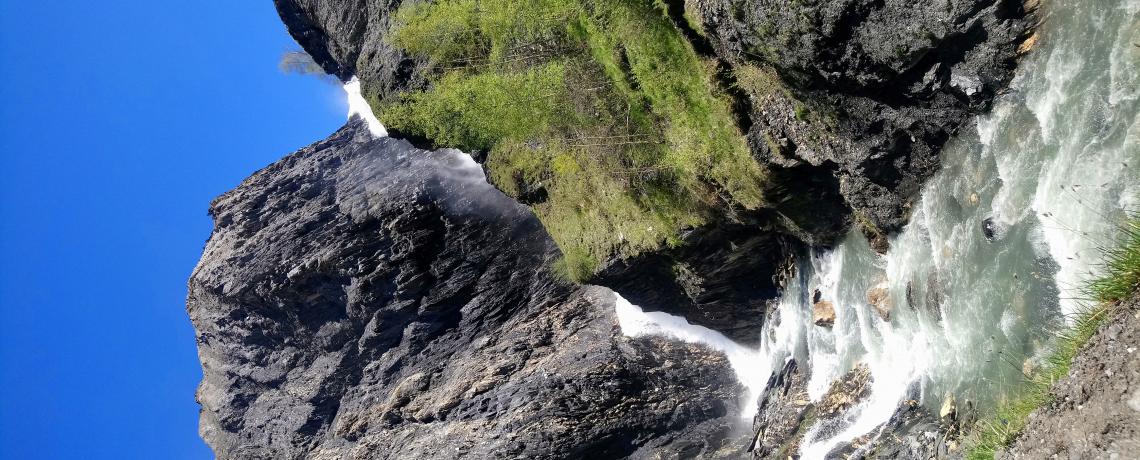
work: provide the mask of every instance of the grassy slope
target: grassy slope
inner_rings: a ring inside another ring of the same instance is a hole
[[[1088,309],[1079,313],[1071,325],[1059,334],[1056,349],[1029,383],[1021,395],[999,406],[993,413],[982,419],[974,430],[971,448],[965,457],[970,460],[992,460],[996,451],[1009,445],[1026,426],[1030,412],[1051,402],[1050,391],[1054,382],[1067,375],[1070,369],[1070,360],[1077,355],[1103,322],[1113,316],[1114,306],[1132,297],[1140,287],[1140,215],[1122,224],[1123,235],[1117,246],[1102,248],[1105,262],[1102,276],[1090,281],[1084,292],[1091,301]]]
[[[633,255],[665,245],[677,245],[682,227],[704,223],[714,208],[728,204],[753,209],[764,205],[765,172],[752,157],[731,113],[730,102],[714,78],[715,64],[698,57],[655,0],[596,2],[588,0],[446,0],[401,6],[392,44],[432,62],[431,87],[373,107],[385,124],[408,133],[422,135],[442,146],[487,151],[494,184],[515,198],[542,187],[548,198],[531,206],[566,256],[558,266],[572,280],[587,280],[601,260],[613,255]]]

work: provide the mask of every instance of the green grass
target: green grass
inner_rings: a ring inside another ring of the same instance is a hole
[[[1105,275],[1090,282],[1086,293],[1101,303],[1113,304],[1130,298],[1140,287],[1140,216],[1134,216],[1121,225],[1122,235],[1117,247],[1102,248]]]
[[[731,112],[731,101],[715,79],[716,65],[698,57],[655,0],[596,2],[585,0],[446,0],[404,5],[397,12],[391,44],[430,62],[429,87],[387,102],[375,101],[374,109],[384,124],[410,134],[424,136],[441,146],[487,151],[492,182],[507,194],[518,197],[526,190],[541,186],[547,190],[547,201],[531,205],[565,255],[558,271],[576,282],[588,279],[600,261],[615,255],[630,256],[666,245],[678,245],[681,227],[705,223],[716,208],[727,204],[752,209],[763,206],[767,174],[753,158]]]
[[[1084,296],[1090,300],[1087,308],[1077,314],[1075,320],[1058,335],[1056,348],[1018,396],[999,405],[994,412],[981,419],[971,435],[970,449],[965,458],[969,460],[992,460],[996,451],[1009,445],[1026,427],[1030,413],[1036,409],[1052,402],[1050,392],[1054,382],[1067,375],[1071,367],[1070,360],[1077,355],[1103,322],[1111,318],[1115,312],[1115,306],[1128,299],[1140,289],[1140,216],[1133,216],[1121,225],[1122,236],[1115,244],[1100,248],[1104,258],[1103,270],[1100,276],[1092,280],[1082,289]]]

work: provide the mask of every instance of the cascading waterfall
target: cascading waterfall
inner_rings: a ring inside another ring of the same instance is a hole
[[[992,112],[980,117],[942,150],[942,170],[926,184],[913,206],[909,225],[893,238],[888,255],[877,256],[856,231],[831,250],[816,250],[800,259],[797,272],[780,299],[780,323],[764,327],[762,344],[751,365],[732,360],[750,352],[691,334],[693,326],[669,315],[630,318],[629,307],[620,297],[618,311],[625,334],[658,333],[707,344],[727,352],[740,379],[753,391],[792,357],[810,371],[809,396],[818,402],[832,381],[864,362],[872,373],[871,395],[847,412],[840,430],[810,429],[801,446],[802,459],[821,459],[838,444],[874,432],[916,388],[922,403],[936,410],[948,394],[986,409],[1016,392],[1024,377],[1050,349],[1052,335],[1079,306],[1079,285],[1092,274],[1098,260],[1096,247],[1110,241],[1126,209],[1136,209],[1140,190],[1140,0],[1068,0],[1048,3],[1036,50],[1022,62],[1010,89],[996,99]],[[812,297],[816,290],[836,307],[835,325],[830,329],[812,325]],[[885,288],[892,308],[888,322],[868,303],[868,288]]]
[[[359,81],[355,76],[349,82],[342,85],[346,93],[349,109],[348,117],[359,116],[365,121],[371,134],[376,137],[388,137],[387,130],[376,117],[366,99],[362,95]]]
[[[615,310],[623,334],[630,337],[653,336],[665,336],[688,343],[700,344],[725,354],[738,379],[748,390],[740,406],[746,408],[752,406],[763,389],[769,376],[768,366],[756,365],[765,358],[757,351],[737,344],[718,332],[698,325],[693,325],[683,318],[661,312],[645,312],[639,307],[633,305],[619,295],[615,294]],[[742,411],[742,416],[751,417],[754,413],[754,407],[752,412]]]
[[[791,358],[810,371],[809,396],[818,402],[833,381],[861,362],[873,373],[871,396],[847,412],[843,429],[825,433],[813,426],[801,446],[802,459],[820,459],[838,444],[868,434],[887,421],[914,387],[925,405],[936,407],[948,394],[986,408],[1015,392],[1024,371],[1049,351],[1051,335],[1079,306],[1077,289],[1097,264],[1095,247],[1111,239],[1125,209],[1136,209],[1140,196],[1140,0],[1066,0],[1049,3],[1036,50],[1022,62],[1010,89],[996,100],[993,109],[944,147],[941,171],[927,183],[913,206],[909,225],[891,240],[891,249],[885,257],[875,254],[858,232],[852,232],[832,250],[816,250],[800,259],[795,275],[779,301],[780,322],[764,327],[760,351],[741,347],[716,332],[663,313],[646,313],[617,296],[616,311],[624,335],[663,335],[724,351],[739,379],[749,390],[742,407],[753,407],[771,374]],[[344,85],[352,115],[362,116],[374,136],[388,136],[362,96],[356,78]],[[812,325],[812,297],[815,292],[835,306],[836,318],[832,329]],[[892,309],[887,322],[867,302],[870,287],[885,288]],[[464,154],[456,170],[476,171],[477,165]]]

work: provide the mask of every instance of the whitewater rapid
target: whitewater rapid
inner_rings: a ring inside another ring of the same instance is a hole
[[[926,406],[936,410],[948,395],[986,409],[1016,393],[1022,387],[1024,370],[1038,366],[1053,342],[1051,334],[1081,307],[1079,286],[1095,272],[1099,247],[1110,243],[1126,209],[1135,209],[1140,191],[1140,91],[1140,22],[1140,1],[1085,1],[1050,2],[1036,50],[1022,62],[1009,90],[997,98],[994,108],[944,148],[942,170],[924,186],[907,227],[890,239],[891,251],[879,258],[858,234],[851,234],[832,251],[818,250],[800,259],[798,278],[781,300],[781,326],[764,330],[761,353],[769,364],[792,355],[810,368],[809,394],[817,401],[832,382],[858,363],[867,363],[874,377],[871,396],[848,413],[846,430],[829,437],[810,430],[800,448],[803,459],[819,459],[840,443],[871,432],[887,421],[912,388]],[[809,294],[817,289],[836,305],[836,324],[829,330],[811,325]],[[889,322],[883,321],[867,302],[867,290],[885,276],[893,311]],[[993,242],[981,230],[988,218],[993,223]]]
[[[873,432],[887,422],[902,401],[913,396],[935,411],[948,394],[985,410],[1016,393],[1024,381],[1023,370],[1035,367],[1050,350],[1053,332],[1081,307],[1079,286],[1096,272],[1097,247],[1109,244],[1126,210],[1138,211],[1140,194],[1140,45],[1140,0],[1060,0],[1048,2],[1036,49],[1023,60],[1009,89],[995,100],[993,109],[944,146],[941,170],[925,184],[913,207],[909,225],[890,239],[890,252],[878,256],[858,232],[852,232],[832,250],[816,250],[799,258],[795,275],[779,299],[780,323],[763,328],[760,350],[740,346],[719,333],[664,313],[646,312],[617,295],[615,311],[625,336],[661,335],[723,351],[741,383],[747,388],[741,416],[751,417],[769,377],[792,358],[810,373],[808,396],[818,402],[833,381],[863,362],[874,376],[870,396],[846,412],[844,428],[825,436],[816,426],[805,435],[799,455],[805,460],[820,459],[839,444]],[[360,93],[360,82],[355,78],[344,86],[349,105],[348,117],[361,116],[373,136],[384,137],[388,134]],[[812,294],[817,291],[836,308],[833,328],[816,327],[811,320]],[[469,156],[458,151],[448,168],[464,180],[486,183],[481,169]],[[868,303],[867,290],[874,285],[886,286],[893,309],[887,322]],[[981,230],[987,220],[993,223],[992,242]]]
[[[618,298],[618,316],[627,335],[661,334],[725,351],[740,380],[749,388],[752,408],[768,377],[793,358],[809,371],[808,395],[818,402],[833,381],[864,362],[874,376],[870,396],[845,414],[845,427],[826,436],[815,426],[806,435],[799,452],[804,459],[820,459],[839,444],[872,432],[882,426],[906,398],[915,397],[936,412],[947,395],[985,410],[1017,393],[1024,383],[1023,372],[1037,367],[1053,345],[1053,335],[1081,305],[1080,285],[1097,272],[1098,246],[1110,245],[1126,210],[1138,211],[1140,189],[1140,0],[1049,1],[1035,50],[1023,60],[1009,89],[996,99],[993,109],[944,146],[941,171],[924,185],[907,226],[891,239],[888,255],[878,256],[858,232],[853,232],[832,250],[816,250],[799,258],[795,277],[780,298],[781,323],[764,327],[760,350],[745,349],[717,334],[668,315],[644,312]],[[817,290],[836,307],[836,321],[831,329],[811,324],[812,294]],[[879,283],[888,289],[892,312],[887,322],[868,303],[868,288]],[[982,230],[988,219],[993,224],[992,242]]]

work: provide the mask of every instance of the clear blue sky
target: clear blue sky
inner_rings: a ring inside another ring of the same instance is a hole
[[[0,459],[208,459],[214,456],[197,435],[198,408],[193,393],[201,377],[192,327],[185,312],[186,283],[213,225],[205,213],[210,199],[238,185],[244,177],[303,146],[326,137],[344,123],[346,110],[340,89],[305,77],[280,75],[275,65],[283,48],[293,45],[269,0],[175,2],[147,0],[1,0],[0,5],[0,337]]]

